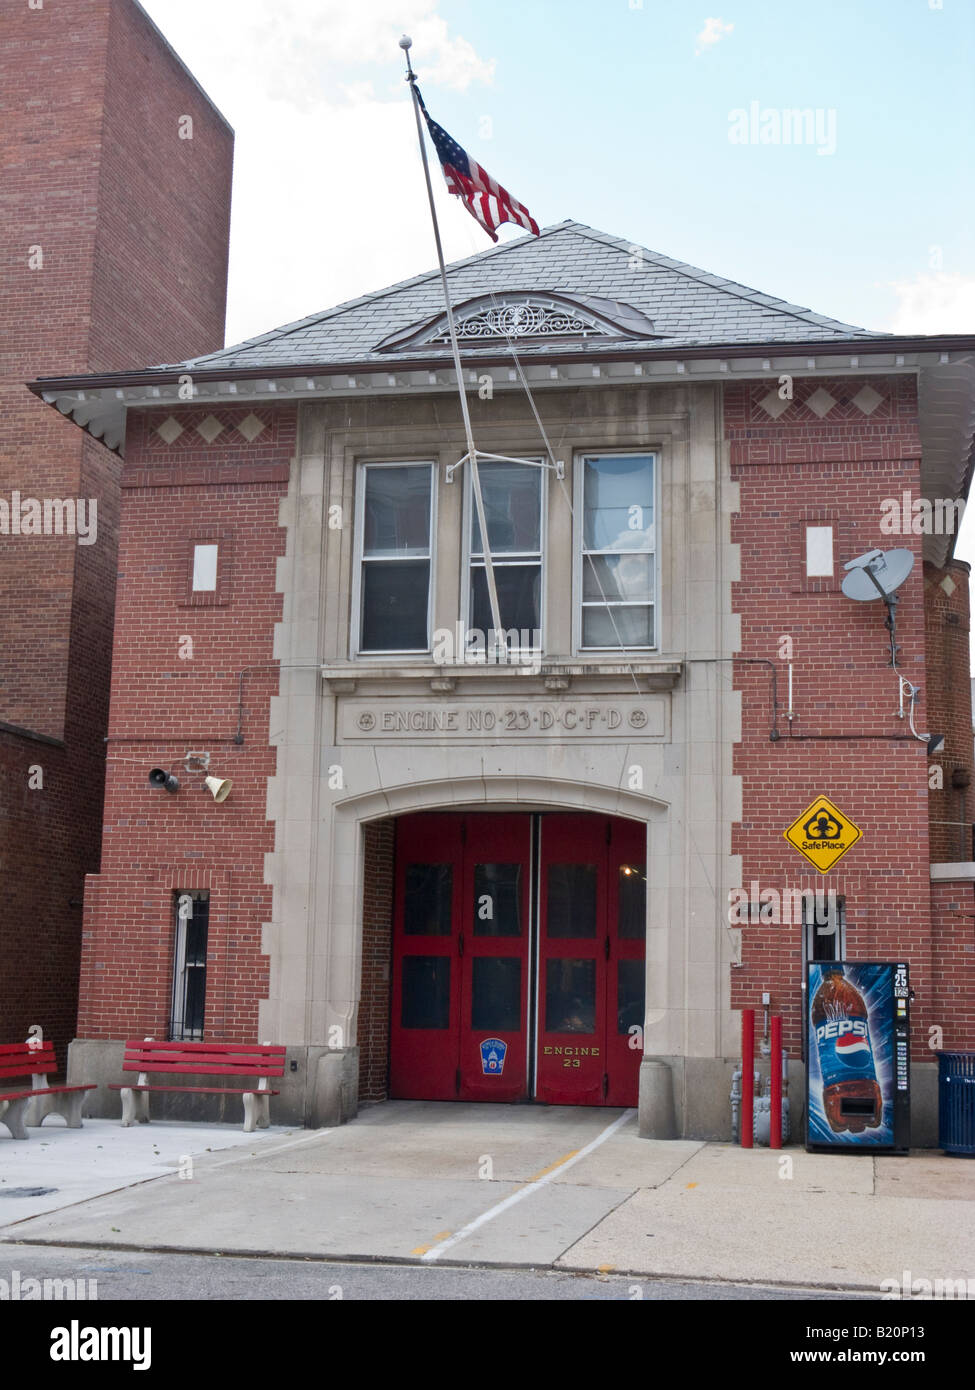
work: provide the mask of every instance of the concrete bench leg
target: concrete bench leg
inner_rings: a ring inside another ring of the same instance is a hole
[[[30,1096],[23,1098],[19,1098],[12,1101],[0,1103],[0,1122],[6,1126],[15,1140],[24,1140],[28,1138],[24,1123],[24,1112],[30,1100]]]
[[[24,1122],[27,1127],[39,1127],[48,1114],[53,1113],[55,1097],[51,1096],[39,1096],[31,1099],[26,1108]]]
[[[149,1123],[149,1096],[147,1092],[140,1092],[124,1087],[120,1092],[122,1100],[122,1127],[128,1127],[137,1122],[143,1124]]]
[[[27,1127],[40,1127],[49,1114],[58,1114],[64,1117],[68,1128],[82,1128],[83,1107],[89,1092],[79,1091],[52,1095],[43,1095],[32,1098],[26,1109],[25,1122]]]
[[[88,1098],[92,1093],[88,1091],[82,1091],[67,1095],[63,1098],[61,1112],[66,1119],[67,1127],[75,1129],[82,1129],[82,1118],[85,1104]]]
[[[252,1093],[243,1095],[243,1100],[245,1120],[243,1128],[244,1132],[253,1132],[256,1127],[264,1129],[269,1127],[269,1094]]]

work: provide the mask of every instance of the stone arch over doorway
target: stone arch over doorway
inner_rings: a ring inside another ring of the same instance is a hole
[[[419,785],[377,790],[345,799],[331,809],[331,872],[328,878],[327,951],[317,950],[315,959],[321,962],[329,1027],[340,1029],[358,1051],[359,1084],[363,1100],[379,1100],[385,1093],[389,999],[388,946],[391,926],[394,825],[402,817],[422,812],[485,813],[588,813],[638,822],[646,828],[648,911],[646,944],[648,1017],[664,1020],[668,1005],[666,990],[670,976],[667,898],[669,839],[669,808],[664,802],[616,788],[532,777],[443,779]],[[655,1051],[663,1051],[662,1039],[647,1039]],[[342,923],[354,924],[353,930],[342,930]]]

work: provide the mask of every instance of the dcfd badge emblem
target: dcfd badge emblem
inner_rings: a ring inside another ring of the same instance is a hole
[[[480,1048],[483,1074],[487,1076],[502,1076],[504,1062],[508,1044],[496,1038],[481,1041]]]

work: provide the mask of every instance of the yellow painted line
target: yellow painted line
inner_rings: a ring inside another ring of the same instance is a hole
[[[606,1274],[612,1271],[616,1267],[611,1264],[604,1264],[597,1267],[597,1273]]]
[[[568,1153],[547,1167],[541,1170],[525,1181],[527,1183],[533,1183],[552,1172],[576,1156],[581,1151],[575,1150]]]
[[[451,1233],[449,1230],[436,1234],[428,1244],[419,1246],[414,1249],[410,1254],[423,1256],[439,1242],[449,1237]]]

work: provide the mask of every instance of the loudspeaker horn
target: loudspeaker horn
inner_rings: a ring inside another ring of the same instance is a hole
[[[217,803],[222,803],[228,796],[232,787],[232,783],[231,779],[221,779],[211,776],[207,776],[204,780],[207,787]]]
[[[154,788],[162,788],[173,795],[179,790],[179,781],[175,776],[160,768],[153,768],[149,775],[149,785]]]

